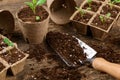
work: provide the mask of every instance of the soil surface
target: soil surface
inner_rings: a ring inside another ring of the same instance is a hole
[[[19,51],[17,50],[19,49],[14,48],[13,49],[6,52],[2,54],[0,54],[0,57],[4,59],[6,60],[4,61],[6,61],[10,64],[12,64],[18,61],[19,61],[25,57],[25,55]]]
[[[100,16],[101,15],[97,15],[94,19],[91,24],[97,27],[99,27],[105,30],[107,30],[109,27],[113,22],[113,20],[109,18],[107,18],[103,16],[104,20],[104,22],[101,21]]]
[[[84,12],[86,13],[82,15],[79,13],[77,13],[75,17],[72,19],[75,21],[82,22],[87,24],[91,18],[92,16],[92,15],[86,12]]]
[[[102,3],[98,3],[93,1],[93,0],[92,3],[90,4],[90,7],[88,3],[85,4],[84,6],[82,7],[83,9],[87,9],[91,11],[97,12],[100,6],[102,5]],[[89,9],[90,8],[90,9]]]
[[[23,21],[28,22],[38,22],[38,21],[36,21],[36,16],[39,16],[40,18],[40,20],[39,21],[43,21],[44,20],[48,17],[48,13],[43,7],[39,6],[37,7],[36,8],[36,14],[34,14],[32,10],[28,7],[26,7],[22,9],[21,10],[18,14],[18,17]]]
[[[24,51],[27,52],[25,51],[29,52],[31,50],[32,53],[34,51],[39,53],[41,54],[35,54],[29,53],[31,54],[29,55],[34,57],[29,57],[26,62],[25,68],[22,72],[15,76],[7,76],[7,80],[44,80],[49,79],[47,80],[52,80],[55,78],[56,80],[60,79],[61,80],[69,79],[67,80],[116,80],[116,79],[109,75],[105,73],[98,71],[94,69],[88,64],[89,65],[84,65],[77,68],[71,68],[73,69],[68,68],[55,52],[44,42],[43,43],[36,46],[37,45],[32,45],[33,47],[30,47],[31,45],[27,44],[28,43],[24,41],[23,36],[19,28],[17,21],[16,22],[16,28],[13,34],[7,36],[10,36],[10,40],[11,40],[17,43],[19,48]],[[94,48],[100,53],[97,54],[102,54],[97,56],[100,56],[104,53],[112,53],[116,54],[119,57],[117,58],[112,60],[115,60],[112,62],[118,62],[116,63],[120,64],[119,60],[120,51],[120,25],[114,25],[112,29],[110,31],[107,38],[103,41],[96,40],[92,38],[87,36],[83,36],[77,33],[75,28],[70,23],[63,25],[58,25],[54,23],[50,20],[49,24],[49,31],[58,31],[71,34],[76,36],[83,41]],[[24,5],[24,1],[32,1],[30,0],[14,0],[15,2],[13,3],[8,0],[8,1],[7,4],[8,5],[3,5],[1,1],[0,8],[1,9],[6,9],[11,11],[14,16],[14,17],[16,21],[16,17],[15,15],[18,9],[19,11],[20,7]],[[109,59],[114,57],[112,56],[108,57],[107,58],[108,61]],[[3,0],[3,1],[7,1],[7,0]],[[41,52],[44,51],[45,53]],[[40,58],[39,60],[38,55]],[[117,22],[120,23],[120,21]],[[106,57],[104,56],[102,56],[102,57]],[[37,47],[36,49],[34,48]],[[68,77],[65,76],[67,75]],[[104,54],[106,55],[108,54]],[[115,59],[119,59],[117,60]],[[37,75],[37,79],[36,77]],[[99,48],[96,48],[97,47]],[[112,50],[114,51],[111,51]],[[42,57],[43,56],[45,57]]]
[[[83,50],[78,42],[78,40],[70,35],[62,33],[56,32],[50,32],[47,34],[47,38],[46,36],[48,44],[57,52],[55,53],[59,53],[57,54],[61,56],[60,57],[64,59],[63,61],[66,60],[65,62],[66,62],[71,66],[76,66],[81,64],[81,61],[84,61],[86,58],[86,54],[85,56]]]
[[[95,1],[100,1],[104,2],[106,0],[97,0]]]
[[[117,17],[119,12],[120,12],[120,9],[116,7],[112,6],[112,9],[110,5],[106,5],[104,6],[103,7],[100,13],[106,15],[107,13],[111,13],[111,16],[109,17],[116,18]]]
[[[0,73],[5,67],[1,62],[0,65]]]

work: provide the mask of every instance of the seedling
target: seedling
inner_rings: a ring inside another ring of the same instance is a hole
[[[81,17],[83,17],[86,12],[84,10],[77,7],[75,7],[80,13]]]
[[[87,2],[89,6],[90,9],[92,2],[92,1],[93,0],[87,0]]]
[[[120,3],[120,0],[110,0],[109,4],[111,9],[112,9],[114,3],[115,4]]]
[[[4,38],[3,41],[5,43],[9,46],[14,46],[12,42],[7,38]]]
[[[33,11],[33,12],[36,15],[36,7],[39,6],[43,5],[46,2],[46,0],[32,0],[32,2],[25,2],[26,5],[29,6],[31,10]],[[40,17],[39,16],[36,16],[36,19],[38,21],[40,20]],[[39,17],[39,18],[38,17]]]
[[[104,23],[105,23],[107,19],[111,16],[111,13],[107,13],[106,16],[107,17],[105,17],[101,15],[99,17],[101,22]]]

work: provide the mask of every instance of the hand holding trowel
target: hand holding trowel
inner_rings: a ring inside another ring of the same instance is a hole
[[[75,67],[79,64],[82,64],[87,61],[90,62],[91,62],[92,65],[94,69],[102,71],[107,73],[113,76],[118,79],[120,79],[120,65],[118,64],[116,64],[109,62],[102,58],[98,58],[94,56],[98,53],[97,52],[82,41],[74,36],[71,36],[67,34],[56,32],[49,32],[46,37],[47,41],[47,42],[60,57],[69,67]],[[77,50],[82,50],[78,48],[82,48],[83,52],[80,54],[78,53],[81,51],[77,52]],[[83,56],[82,58],[77,55]],[[81,55],[82,53],[84,54],[82,55]],[[69,54],[71,55],[68,55]],[[75,58],[77,59],[74,59]]]

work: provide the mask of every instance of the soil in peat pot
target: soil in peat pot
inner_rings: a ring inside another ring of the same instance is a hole
[[[15,48],[13,48],[13,49],[6,52],[2,54],[0,54],[0,57],[4,59],[4,60],[8,62],[9,65],[10,63],[10,65],[15,63],[15,62],[19,61],[25,57],[25,56],[22,52]]]
[[[102,29],[107,30],[112,23],[114,21],[112,19],[108,18],[105,17],[105,21],[103,22],[101,21],[99,16],[101,15],[97,15],[92,22],[91,25],[98,27]],[[104,17],[104,16],[103,15],[103,17]]]
[[[98,12],[97,11],[102,4],[102,3],[99,2],[99,3],[92,1],[91,6],[89,7],[89,4],[87,2],[82,8],[87,10],[87,9],[94,12]],[[91,8],[92,9],[88,9],[90,8]]]
[[[87,24],[92,16],[92,15],[86,12],[85,13],[82,17],[80,13],[77,13],[75,17],[73,19],[74,21],[86,23]]]
[[[120,11],[120,9],[114,6],[113,5],[111,9],[110,5],[106,4],[108,5],[103,6],[101,12],[99,13],[106,15],[107,13],[111,13],[111,17],[114,18],[116,18],[118,14]]]
[[[95,1],[100,1],[104,2],[106,0],[97,0]]]
[[[49,32],[46,37],[47,41],[47,42],[53,49],[56,53],[59,53],[57,54],[63,57],[61,58],[63,58],[67,61],[77,66],[79,66],[81,62],[79,61],[83,60],[82,61],[86,59],[86,55],[84,53],[83,55],[83,50],[80,46],[80,44],[79,44],[77,39],[76,39],[70,35],[58,32]]]
[[[36,14],[34,14],[32,10],[28,7],[23,8],[18,14],[18,16],[22,21],[27,22],[39,22],[44,20],[48,17],[48,13],[43,7],[39,6],[36,8]],[[36,16],[39,16],[40,18],[40,20],[38,21],[36,21]]]
[[[0,37],[0,51],[1,51],[7,47],[8,45],[4,43],[3,38]]]
[[[0,65],[0,73],[5,67],[1,62]]]

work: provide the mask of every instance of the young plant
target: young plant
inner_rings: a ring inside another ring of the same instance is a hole
[[[106,16],[107,17],[105,17],[101,15],[99,17],[101,22],[104,23],[105,23],[107,19],[111,16],[111,13],[107,13]]]
[[[91,8],[92,0],[87,0],[87,4],[89,5],[89,8]]]
[[[84,10],[77,7],[75,7],[80,13],[81,17],[83,17],[85,13],[85,11]]]
[[[46,1],[47,0],[32,0],[32,2],[25,2],[26,5],[30,7],[30,9],[34,12],[32,13],[36,14],[36,7],[39,6],[43,5]],[[36,19],[37,21],[41,19],[40,18],[39,16],[36,16]],[[38,17],[39,17],[39,18],[38,19]]]
[[[5,43],[9,46],[14,46],[12,42],[7,38],[4,38],[3,41]]]
[[[111,9],[112,9],[113,5],[119,3],[120,3],[120,0],[110,0],[109,4]]]

